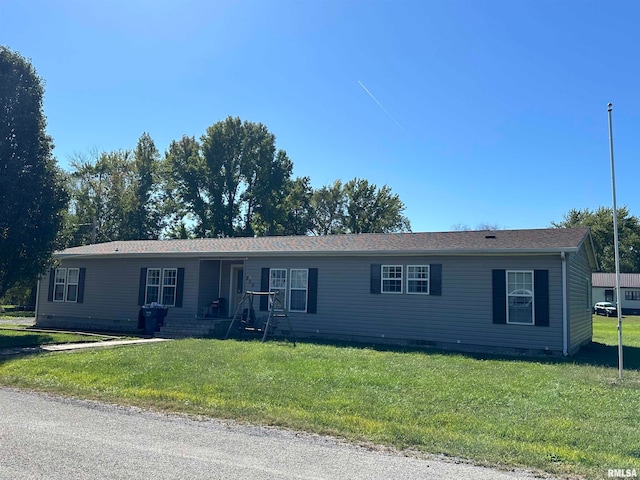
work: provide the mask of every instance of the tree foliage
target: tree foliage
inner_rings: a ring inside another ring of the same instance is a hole
[[[185,221],[194,223],[193,234],[198,237],[210,236],[215,230],[215,226],[222,217],[213,215],[220,211],[216,207],[221,201],[221,195],[218,194],[219,188],[215,183],[215,179],[210,179],[206,176],[205,166],[200,151],[200,145],[194,138],[185,135],[180,140],[171,142],[162,165],[163,176],[165,184],[165,208],[169,215],[169,225],[170,231],[180,231],[180,225],[185,226]]]
[[[311,232],[313,228],[313,219],[314,217],[312,204],[313,192],[309,177],[299,177],[288,183],[288,192],[283,201],[282,208],[286,216],[281,232],[284,235],[305,235]]]
[[[404,205],[388,186],[378,187],[363,179],[356,178],[344,184],[338,179],[331,185],[314,190],[309,177],[292,178],[293,164],[285,151],[276,148],[275,137],[263,124],[243,121],[236,117],[229,117],[210,126],[200,138],[185,136],[171,143],[161,160],[150,135],[142,134],[135,151],[102,152],[89,161],[76,157],[69,179],[73,199],[67,223],[72,226],[66,235],[69,246],[96,241],[156,238],[160,236],[172,238],[283,235],[292,235],[410,231],[409,220],[403,215]]]
[[[72,171],[68,176],[68,183],[71,196],[70,208],[66,216],[65,242],[68,246],[116,240],[156,239],[160,237],[164,223],[164,213],[160,193],[159,167],[160,156],[150,136],[145,133],[140,137],[135,151],[123,150],[93,154],[93,158],[88,158],[78,155],[71,161]]]
[[[139,139],[133,155],[132,188],[132,194],[130,208],[131,212],[128,218],[128,229],[131,237],[137,239],[158,239],[164,226],[160,186],[160,155],[151,136],[145,132]]]
[[[346,213],[346,201],[342,181],[336,180],[333,184],[325,186],[313,192],[311,199],[311,203],[313,211],[313,232],[317,235],[326,235],[340,233],[344,233],[344,225]]]
[[[391,189],[386,185],[380,188],[364,179],[355,178],[344,184],[338,179],[333,184],[321,188],[315,191],[312,197],[313,215],[313,232],[318,235],[323,235],[341,233],[378,233],[405,232],[411,230],[410,223],[403,213],[405,207],[398,195],[392,193]]]
[[[296,183],[291,179],[293,165],[284,150],[276,150],[274,135],[262,124],[242,121],[238,118],[229,117],[209,127],[198,143],[193,137],[184,137],[178,142],[172,142],[165,158],[165,171],[167,175],[167,196],[176,199],[174,224],[190,217],[194,224],[193,230],[196,236],[204,237],[250,235],[272,235],[284,233],[288,212],[285,201]]]
[[[52,153],[53,141],[46,133],[46,120],[42,108],[44,89],[40,78],[31,64],[19,54],[0,46],[0,296],[13,286],[33,282],[49,263],[63,219],[62,213],[66,206],[67,196],[64,187],[63,173],[58,168]]]
[[[456,224],[451,227],[453,231],[471,231],[473,230],[478,231],[482,231],[486,230],[493,231],[501,230],[502,228],[497,224],[479,223],[473,228],[466,224]]]
[[[392,193],[391,189],[386,184],[380,188],[364,179],[355,178],[345,184],[344,189],[345,196],[346,214],[344,222],[344,230],[348,233],[384,233],[410,231],[410,222],[402,213],[405,208],[398,195]]]
[[[615,272],[615,251],[613,217],[613,209],[609,207],[600,207],[594,211],[587,209],[573,209],[564,215],[562,222],[552,222],[552,226],[556,228],[589,227],[592,235],[596,256],[600,269],[604,272]],[[620,271],[624,273],[636,273],[640,271],[640,220],[631,214],[626,206],[617,210],[617,217],[620,260]]]

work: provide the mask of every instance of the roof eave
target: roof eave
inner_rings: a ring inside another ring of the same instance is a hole
[[[456,249],[434,250],[359,250],[355,251],[337,250],[309,251],[262,251],[228,252],[201,251],[197,252],[119,252],[97,253],[58,253],[53,255],[58,259],[88,259],[111,258],[146,258],[162,256],[167,257],[194,258],[204,257],[233,258],[243,257],[248,258],[262,257],[297,256],[397,256],[486,256],[497,255],[501,256],[510,255],[549,255],[578,252],[579,247],[561,247],[563,248],[522,249],[506,248],[484,249],[472,249],[466,250]]]

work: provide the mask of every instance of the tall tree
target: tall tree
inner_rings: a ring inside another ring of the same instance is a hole
[[[411,230],[409,220],[403,215],[404,205],[397,194],[393,194],[390,188],[386,185],[380,188],[364,179],[355,178],[344,185],[346,201],[345,231],[352,233],[378,233],[405,232]]]
[[[46,131],[46,119],[42,109],[44,91],[42,81],[31,64],[19,54],[0,45],[0,296],[14,285],[31,282],[47,267],[56,246],[56,238],[62,225],[64,211],[68,199],[64,186],[64,178],[52,153],[53,141]]]
[[[289,193],[292,163],[283,150],[276,150],[274,135],[262,124],[243,121],[236,117],[229,117],[223,121],[218,122],[209,127],[198,142],[185,136],[180,142],[172,142],[165,158],[165,170],[168,179],[167,186],[168,195],[176,200],[174,226],[171,230],[175,232],[183,218],[191,216],[194,224],[193,233],[197,236],[276,235],[285,230],[288,212],[284,209],[284,201]]]
[[[180,225],[186,219],[189,223],[193,223],[193,234],[197,237],[215,237],[221,233],[220,227],[223,218],[220,206],[222,202],[221,184],[219,175],[211,176],[201,154],[201,147],[194,137],[183,136],[179,141],[172,141],[165,155],[163,174],[166,183],[165,190],[166,200],[171,218],[169,222],[173,231],[182,231]]]
[[[276,154],[256,156],[257,162],[247,180],[254,177],[256,182],[252,185],[248,183],[244,197],[247,201],[246,210],[248,215],[244,224],[246,235],[281,235],[288,230],[289,213],[288,209],[298,207],[290,204],[294,197],[289,197],[294,184],[291,180],[293,165],[284,150],[278,150]]]
[[[131,240],[127,226],[132,198],[132,177],[133,163],[130,151],[102,152],[94,159],[78,155],[71,161],[72,171],[69,175],[70,183],[71,200],[69,221],[71,225],[72,236],[69,244],[74,245],[115,240]]]
[[[312,230],[315,235],[325,235],[343,233],[344,225],[344,219],[346,214],[345,207],[346,200],[344,194],[342,181],[336,180],[333,184],[316,189],[313,193],[311,200],[311,204],[313,211],[313,226]]]
[[[209,127],[201,139],[203,157],[206,170],[202,173],[207,177],[210,186],[209,191],[220,197],[222,201],[212,198],[209,207],[217,220],[221,218],[223,222],[216,221],[216,226],[224,236],[234,236],[234,228],[239,212],[240,189],[243,172],[246,168],[244,164],[249,162],[250,151],[242,121],[238,118],[228,118]]]
[[[121,150],[111,152],[93,153],[92,158],[78,153],[71,162],[72,170],[68,176],[69,189],[71,193],[71,202],[66,221],[65,237],[68,246],[116,240],[156,239],[160,237],[164,222],[159,176],[159,155],[150,136],[145,133],[140,138],[135,151]]]
[[[288,181],[287,194],[282,203],[282,209],[286,214],[286,219],[284,223],[283,235],[306,235],[312,232],[314,227],[313,218],[313,209],[312,204],[313,190],[311,186],[309,177],[299,177],[289,182]]]
[[[602,272],[615,272],[615,250],[613,220],[613,209],[609,207],[599,207],[595,212],[587,208],[582,210],[574,209],[565,214],[561,222],[551,222],[552,227],[559,228],[586,227],[590,228],[597,260]],[[637,217],[630,214],[629,209],[625,206],[617,210],[620,262],[620,271],[624,273],[637,273],[640,269],[640,221]]]
[[[160,155],[151,136],[146,132],[139,139],[134,154],[133,189],[130,207],[131,211],[128,218],[130,236],[135,239],[158,239],[163,227],[163,215],[161,203],[159,173]]]
[[[313,232],[317,235],[324,235],[340,233],[377,233],[406,232],[411,231],[409,220],[403,215],[404,206],[398,195],[392,193],[391,188],[386,185],[380,188],[364,179],[355,178],[344,184],[338,179],[331,185],[320,188],[314,192],[311,201],[313,209]]]

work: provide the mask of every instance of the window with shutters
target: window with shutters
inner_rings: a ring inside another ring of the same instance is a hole
[[[287,277],[287,269],[272,268],[269,272],[269,291],[278,293],[273,310],[283,310],[283,306],[286,306]]]
[[[77,303],[78,299],[79,277],[80,268],[56,268],[55,271],[53,294],[53,302],[64,302]]]
[[[289,310],[295,312],[307,312],[308,282],[308,269],[290,269],[290,293],[289,297],[290,301],[289,306]]]
[[[407,265],[407,286],[406,290],[407,294],[429,294],[429,265]]]
[[[382,265],[382,274],[381,279],[382,285],[381,289],[382,293],[393,293],[400,294],[402,293],[403,273],[403,265]]]
[[[146,272],[145,304],[157,303],[166,306],[175,306],[176,302],[177,278],[177,268],[168,268],[164,269],[156,268],[148,268]]]
[[[512,324],[520,324],[533,325],[535,316],[534,293],[534,275],[533,271],[507,271],[507,323]]]
[[[318,268],[268,268],[261,268],[260,290],[264,292],[268,291],[277,293],[273,310],[278,311],[286,310],[290,312],[317,314],[318,308]],[[267,311],[272,308],[272,297],[262,296],[259,305],[260,311]]]

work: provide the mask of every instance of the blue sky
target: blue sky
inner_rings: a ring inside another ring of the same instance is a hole
[[[0,0],[0,42],[30,59],[45,83],[45,111],[59,164],[65,169],[74,154],[134,148],[141,134],[148,131],[161,152],[184,134],[199,138],[210,125],[230,115],[265,124],[294,163],[294,176],[309,176],[314,187],[357,177],[389,187],[402,198],[414,231],[447,231],[458,225],[495,224],[502,228],[542,228],[573,208],[595,208],[612,204],[606,103],[612,102],[618,206],[627,205],[634,215],[640,216],[640,200],[636,186],[640,180],[640,69],[638,60],[640,3],[632,1],[546,0],[345,1],[86,0]]]

